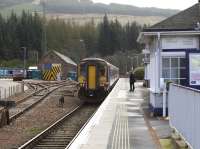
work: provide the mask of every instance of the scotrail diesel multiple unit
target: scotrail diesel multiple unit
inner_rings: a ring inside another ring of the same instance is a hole
[[[79,90],[78,95],[80,99],[86,102],[99,102],[103,100],[107,95],[119,78],[119,69],[115,66],[102,59],[98,58],[87,58],[82,60],[81,60],[79,65],[78,66],[78,81],[80,85],[80,89]]]

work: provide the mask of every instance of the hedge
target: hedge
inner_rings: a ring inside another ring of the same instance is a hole
[[[144,80],[144,67],[137,67],[136,69],[135,67],[134,73],[135,79],[138,80]]]

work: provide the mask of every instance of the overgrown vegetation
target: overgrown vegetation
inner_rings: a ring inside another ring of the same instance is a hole
[[[136,79],[137,80],[143,80],[144,78],[144,67],[138,67],[137,68],[136,67],[134,71],[134,75]]]
[[[27,130],[28,134],[32,136],[33,135],[35,135],[41,132],[42,130],[43,129],[36,127],[32,127],[34,128],[31,128]]]

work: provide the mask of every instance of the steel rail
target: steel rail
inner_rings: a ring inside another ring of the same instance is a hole
[[[60,126],[63,122],[64,121],[76,111],[82,107],[82,104],[78,106],[73,109],[68,113],[58,120],[53,124],[40,133],[30,140],[18,148],[19,149],[29,149],[36,145],[40,140],[46,136],[54,129],[58,127],[59,127],[59,124]]]
[[[67,86],[65,85],[61,85],[51,90],[48,90],[48,92],[35,102],[26,107],[25,109],[15,114],[8,119],[11,121],[13,121],[14,120],[23,114],[27,111],[31,109],[44,99],[50,94],[54,91],[64,86]],[[29,97],[30,98],[33,96]]]

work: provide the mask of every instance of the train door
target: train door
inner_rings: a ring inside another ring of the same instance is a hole
[[[88,88],[91,89],[96,89],[96,67],[91,65],[89,66],[88,67]]]

